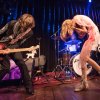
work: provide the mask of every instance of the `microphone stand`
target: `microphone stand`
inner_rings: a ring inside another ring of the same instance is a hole
[[[60,27],[54,34],[49,37],[53,38],[52,37],[57,35],[58,31],[62,30],[61,29]]]
[[[57,48],[58,45],[59,46],[58,43],[59,45],[59,39],[58,42],[56,42],[57,38],[56,40],[57,36],[57,34],[60,29],[61,31],[61,28],[59,28],[54,34],[50,36],[52,40],[53,38],[54,42],[55,47],[54,45],[55,51],[55,66],[57,66],[58,62],[58,60],[56,56],[57,56],[59,56],[58,52],[59,54],[59,47],[58,46],[58,51]],[[57,55],[56,55],[56,51],[57,53]]]
[[[37,75],[39,73],[45,78],[47,82],[49,82],[47,77],[44,73],[43,71],[44,65],[41,65],[40,60],[41,55],[40,50],[41,52],[40,45],[41,37],[36,39],[39,41],[39,51],[38,64],[39,70],[37,71]],[[39,80],[39,75],[38,78]]]
[[[40,42],[41,38],[37,38],[37,39],[39,42],[39,59],[40,57]]]
[[[58,36],[57,35],[58,31],[62,29],[60,28],[59,30],[54,33],[51,37],[53,39],[54,39],[55,49],[55,66],[56,66],[52,72],[56,73],[55,74],[54,78],[57,80],[62,82],[60,79],[61,71],[63,71],[62,65],[58,62],[60,62],[59,55],[59,38],[57,39]],[[53,37],[54,37],[54,38],[53,38]]]

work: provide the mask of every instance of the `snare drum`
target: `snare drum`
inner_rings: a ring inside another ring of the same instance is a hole
[[[68,65],[69,62],[71,57],[71,54],[64,53],[63,55],[62,53],[62,65]]]
[[[70,59],[70,63],[72,63],[73,70],[74,70],[77,75],[81,76],[82,75],[82,71],[80,61],[80,52],[79,54],[72,56],[71,61]],[[92,71],[92,66],[91,66],[87,63],[86,62],[87,68],[87,75],[91,73],[90,72]]]

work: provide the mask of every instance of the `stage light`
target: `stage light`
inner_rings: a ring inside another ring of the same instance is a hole
[[[91,1],[93,0],[89,0],[89,3],[93,2]]]

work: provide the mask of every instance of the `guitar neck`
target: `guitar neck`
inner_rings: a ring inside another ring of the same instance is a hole
[[[18,52],[22,52],[29,51],[29,48],[22,48],[20,49],[10,49],[10,53]]]
[[[6,54],[10,53],[19,52],[29,51],[33,51],[39,48],[39,45],[35,46],[31,46],[30,48],[23,48],[11,49],[0,50],[0,54]]]
[[[0,50],[0,54],[6,54],[10,53],[21,52],[30,51],[30,48],[22,48],[20,49],[10,49]],[[33,47],[31,51],[38,49],[35,47],[34,48]],[[6,51],[10,51],[7,53],[3,53]]]

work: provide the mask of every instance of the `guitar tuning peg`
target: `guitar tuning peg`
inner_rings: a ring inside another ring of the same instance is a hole
[[[38,48],[41,46],[37,45],[37,49]]]

